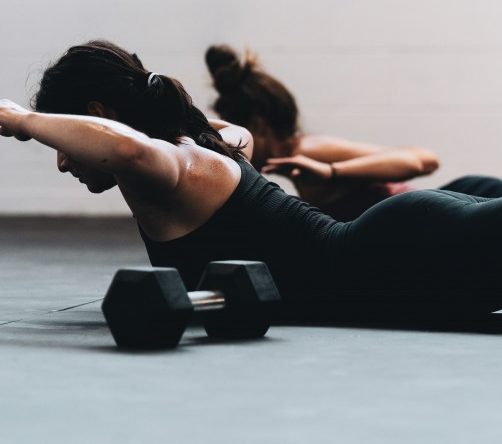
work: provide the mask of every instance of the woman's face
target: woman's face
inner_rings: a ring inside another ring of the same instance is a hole
[[[58,151],[57,154],[57,166],[60,172],[64,173],[69,172],[82,183],[86,185],[89,191],[93,193],[101,193],[114,187],[117,183],[115,178],[112,174],[106,173],[102,171],[87,167],[75,161],[63,153]]]
[[[252,164],[258,169],[265,165],[267,159],[272,157],[272,149],[271,149],[275,142],[273,139],[273,134],[269,126],[260,118],[255,118],[248,126],[248,130],[252,133],[253,139],[253,149]]]
[[[291,155],[291,144],[289,139],[287,140],[278,139],[276,135],[269,125],[262,118],[255,118],[248,128],[253,136],[253,151],[252,164],[258,169],[259,169],[266,164],[267,159],[285,157]]]

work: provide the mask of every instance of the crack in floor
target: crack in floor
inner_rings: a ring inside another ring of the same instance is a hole
[[[11,324],[21,322],[28,321],[31,319],[35,319],[35,317],[43,316],[51,314],[65,311],[84,306],[92,304],[99,301],[103,300],[103,298],[100,298],[87,302],[59,309],[54,309],[47,312],[37,313],[36,315],[9,321],[0,321],[0,327]]]

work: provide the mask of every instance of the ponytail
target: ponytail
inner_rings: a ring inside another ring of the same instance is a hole
[[[55,63],[44,72],[39,89],[32,101],[32,106],[38,111],[54,113],[86,114],[88,102],[98,101],[111,108],[116,112],[118,120],[152,137],[175,143],[184,135],[193,138],[197,144],[236,159],[242,146],[232,146],[224,141],[219,133],[211,127],[203,113],[193,105],[192,100],[179,81],[171,78],[147,71],[136,54],[132,54],[109,42],[99,40],[72,47]]]

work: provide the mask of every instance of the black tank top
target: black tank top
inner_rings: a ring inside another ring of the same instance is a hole
[[[268,181],[244,160],[240,159],[238,163],[241,169],[241,179],[235,191],[222,207],[203,225],[186,235],[169,241],[158,242],[152,240],[140,229],[152,266],[173,267],[178,269],[188,289],[194,290],[205,266],[209,261],[238,259],[263,261],[267,264],[277,284],[283,300],[305,297],[306,291],[312,298],[317,293],[327,296],[334,287],[338,266],[342,260],[347,229],[350,224],[338,222],[295,197],[287,194],[276,184]]]

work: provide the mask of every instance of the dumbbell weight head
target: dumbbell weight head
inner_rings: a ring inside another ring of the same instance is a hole
[[[232,339],[256,338],[265,335],[277,310],[280,297],[272,277],[265,263],[249,261],[216,261],[208,264],[198,285],[198,290],[209,290],[217,291],[223,294],[225,299],[225,305],[223,309],[204,313],[203,323],[208,336],[217,338]]]
[[[144,267],[146,268],[126,269],[118,270],[107,292],[102,305],[102,310],[113,337],[118,346],[124,348],[151,349],[176,347],[192,315],[193,307],[184,284],[177,270],[173,268],[166,268]]]

